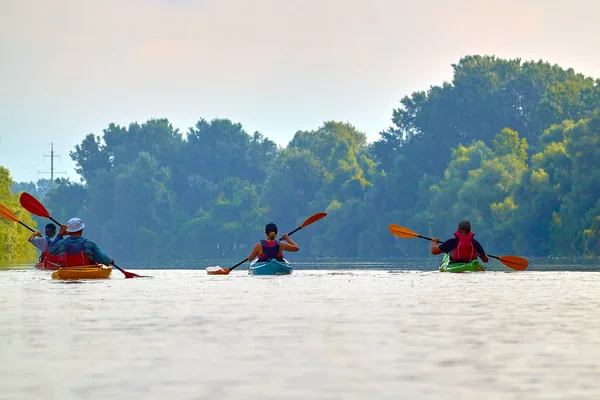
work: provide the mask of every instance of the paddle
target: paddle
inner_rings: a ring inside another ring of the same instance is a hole
[[[144,277],[149,277],[151,276],[146,276],[140,275],[126,271],[121,268],[113,262],[110,264],[116,268],[124,274],[125,278]]]
[[[246,258],[241,261],[235,265],[229,268],[224,269],[218,266],[210,266],[206,268],[207,274],[212,275],[226,275],[230,273],[234,269],[249,260]],[[303,224],[298,227],[292,231],[288,233],[288,236],[292,236],[291,235],[307,226],[312,224],[317,221],[327,216],[327,213],[317,213],[306,219]],[[282,238],[278,239],[281,240]]]
[[[27,210],[33,214],[42,217],[47,218],[51,220],[60,226],[63,225],[51,216],[47,210],[39,201],[29,194],[24,191],[20,196],[19,200],[21,205]],[[126,278],[143,277],[147,277],[125,271],[113,262],[110,264],[115,267],[123,273]]]
[[[486,256],[497,259],[505,265],[510,268],[521,271],[526,269],[528,265],[528,261],[524,258],[516,256],[496,256],[489,254]],[[404,238],[422,238],[428,240],[433,241],[433,239],[421,235],[407,228],[394,224],[390,224],[389,229],[392,234],[397,237]]]
[[[44,206],[36,199],[31,195],[25,192],[23,192],[20,196],[19,200],[21,205],[27,210],[33,214],[39,216],[50,219],[55,223],[61,226],[61,224],[51,216]]]
[[[0,204],[0,217],[2,217],[8,220],[16,222],[20,224],[29,230],[35,233],[35,230],[20,221],[16,215],[10,210],[4,206],[5,205]]]

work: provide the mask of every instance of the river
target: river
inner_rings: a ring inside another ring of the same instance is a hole
[[[49,272],[17,267],[0,269],[0,399],[373,399],[587,399],[600,397],[600,297],[597,292],[600,275],[597,263],[538,262],[525,272],[515,272],[496,263],[495,271],[465,274],[439,273],[432,268],[386,263],[334,262],[304,263],[291,276],[265,277],[248,276],[242,266],[226,276],[210,276],[202,269],[169,269],[131,270],[152,278],[125,279],[116,269],[110,280],[69,282],[53,281]]]

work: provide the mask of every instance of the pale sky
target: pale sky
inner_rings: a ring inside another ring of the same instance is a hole
[[[50,176],[37,171],[49,171],[50,142],[54,142],[56,153],[62,156],[62,163],[56,161],[55,170],[77,180],[68,152],[89,133],[101,134],[111,121],[121,125],[165,117],[184,132],[200,118],[210,119],[219,117],[241,122],[248,133],[256,131],[285,146],[297,130],[315,130],[326,120],[348,121],[367,134],[370,142],[391,125],[392,112],[403,96],[452,79],[451,65],[467,54],[485,54],[527,60],[544,60],[595,77],[600,77],[600,54],[598,50],[600,2],[593,0],[411,0],[0,0],[0,164],[10,169],[15,181],[28,181]]]

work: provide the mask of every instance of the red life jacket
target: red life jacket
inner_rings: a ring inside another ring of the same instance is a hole
[[[472,231],[467,235],[462,234],[458,230],[454,234],[458,241],[457,247],[453,251],[451,256],[452,262],[469,262],[477,259],[477,253],[475,248],[473,244],[473,238],[474,234]]]
[[[61,263],[63,267],[69,267],[91,265],[95,265],[95,263],[84,253],[82,244],[87,240],[84,240],[81,244],[81,251],[73,254],[70,254],[66,251],[61,255],[62,259]]]
[[[89,265],[95,265],[87,256],[82,250],[81,252],[74,255],[70,255],[67,253],[62,254],[63,259],[61,264],[64,267],[82,266]]]
[[[259,261],[268,261],[272,259],[275,259],[280,261],[283,260],[283,255],[280,250],[279,241],[273,240],[261,240],[260,242],[262,246],[262,252],[258,256]]]
[[[49,249],[52,242],[53,241],[46,237],[47,243],[48,241],[48,246],[46,250],[42,254],[40,261],[49,262],[55,264],[62,264],[63,262],[63,256],[61,255],[52,255],[49,253]]]

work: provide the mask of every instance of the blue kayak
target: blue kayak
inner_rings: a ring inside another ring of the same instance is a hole
[[[284,259],[283,261],[278,261],[274,259],[266,262],[256,259],[249,265],[249,275],[287,275],[293,273],[293,268],[291,264]]]

